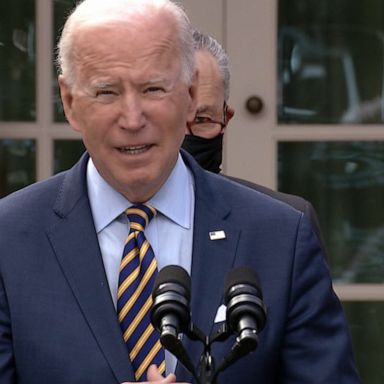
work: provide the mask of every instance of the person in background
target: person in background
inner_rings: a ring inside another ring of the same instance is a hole
[[[225,130],[229,122],[235,114],[235,110],[228,104],[230,93],[230,65],[228,56],[218,41],[211,36],[202,33],[194,29],[193,35],[196,58],[196,66],[199,72],[199,81],[197,91],[197,109],[195,119],[186,125],[186,134],[181,147],[192,155],[203,168],[214,173],[221,173],[221,169],[223,157],[223,142]],[[247,180],[225,175],[232,180],[282,201],[292,206],[305,214],[310,220],[321,245],[324,254],[328,260],[326,247],[315,210],[310,202],[299,196],[279,192]]]
[[[202,167],[207,170],[216,173],[220,173],[223,159],[223,143],[224,133],[227,126],[234,114],[234,109],[228,105],[230,90],[230,72],[228,56],[222,47],[213,37],[194,30],[193,34],[194,44],[196,55],[196,66],[199,72],[199,81],[197,91],[197,109],[195,119],[186,125],[186,134],[182,144],[182,148],[189,152]]]
[[[190,23],[184,11],[171,0],[85,0],[78,4],[65,23],[58,46],[59,83],[65,114],[72,128],[80,133],[87,151],[73,168],[0,199],[0,384],[69,384],[156,383],[193,382],[192,377],[173,355],[165,352],[150,319],[153,285],[158,270],[170,265],[182,266],[192,278],[191,309],[193,322],[207,335],[217,322],[223,322],[223,285],[228,272],[240,266],[259,275],[264,302],[268,310],[266,327],[260,332],[257,350],[239,360],[220,375],[220,383],[264,384],[283,383],[322,383],[354,384],[359,382],[344,314],[334,291],[322,250],[309,222],[302,213],[277,200],[202,169],[191,156],[180,149],[185,133],[185,122],[192,122],[196,114],[196,93],[198,81]],[[184,337],[182,341],[194,367],[200,362],[201,344]],[[233,334],[227,341],[215,344],[214,353],[218,363],[227,355],[236,338]]]

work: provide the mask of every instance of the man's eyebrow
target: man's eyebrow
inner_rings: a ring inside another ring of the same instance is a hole
[[[147,79],[144,81],[143,82],[144,84],[149,83],[155,83],[164,82],[168,80],[164,77],[160,76],[155,76],[157,77],[152,77]]]
[[[172,87],[173,86],[175,82],[171,79],[168,78],[164,76],[157,76],[144,80],[146,81],[139,82],[139,83],[140,86],[144,86],[161,85]]]
[[[199,107],[198,106],[196,113],[205,113],[209,112],[214,113],[214,108],[211,106],[207,105],[203,105]]]
[[[110,88],[115,86],[118,84],[111,82],[103,81],[101,82],[94,82],[96,83],[92,84],[92,87],[99,89],[101,89]]]

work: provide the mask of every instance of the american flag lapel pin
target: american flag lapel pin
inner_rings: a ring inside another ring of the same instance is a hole
[[[225,239],[226,237],[226,235],[224,231],[222,230],[217,230],[219,231],[215,231],[209,232],[210,241],[211,240],[218,240]]]

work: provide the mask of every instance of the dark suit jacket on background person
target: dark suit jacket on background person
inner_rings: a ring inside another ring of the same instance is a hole
[[[72,169],[10,195],[0,201],[0,380],[4,384],[39,384],[43,383],[68,384],[110,384],[134,380],[105,274],[88,198],[85,173],[88,157],[86,154]],[[195,217],[192,268],[192,319],[206,334],[211,330],[218,307],[222,304],[225,274],[234,267],[245,265],[253,268],[259,275],[268,312],[267,324],[261,333],[258,349],[226,370],[219,378],[220,383],[232,384],[238,382],[243,384],[304,383],[350,384],[360,382],[355,369],[349,336],[341,306],[333,291],[328,269],[318,242],[306,217],[291,206],[220,176],[202,170],[189,155],[183,153],[184,160],[193,173],[195,184]],[[185,336],[184,342],[196,365],[201,351],[199,343],[189,341]],[[215,346],[213,353],[218,363],[233,343],[233,339]],[[190,380],[190,376],[179,364],[176,370],[177,382]],[[210,241],[209,231],[224,230],[226,239]]]
[[[307,200],[297,195],[289,194],[273,190],[264,186],[242,179],[230,176],[223,175],[234,181],[253,189],[266,194],[274,198],[282,201],[290,205],[296,209],[304,213],[309,219],[312,225],[312,227],[318,238],[321,247],[323,252],[328,260],[327,250],[320,227],[319,221],[315,210],[312,204]]]

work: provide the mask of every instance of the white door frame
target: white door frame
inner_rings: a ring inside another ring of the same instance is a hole
[[[224,172],[231,175],[242,178],[276,189],[277,183],[277,146],[280,141],[345,141],[384,140],[384,131],[381,125],[279,125],[277,121],[277,30],[278,0],[209,0],[183,0],[184,4],[193,24],[206,33],[211,34],[219,40],[227,50],[231,64],[231,90],[230,103],[235,109],[235,115],[226,133],[225,144]],[[384,300],[384,284],[337,284],[334,289],[342,300],[357,301]],[[245,108],[246,99],[252,95],[258,95],[264,102],[264,108],[260,114],[252,115]]]

